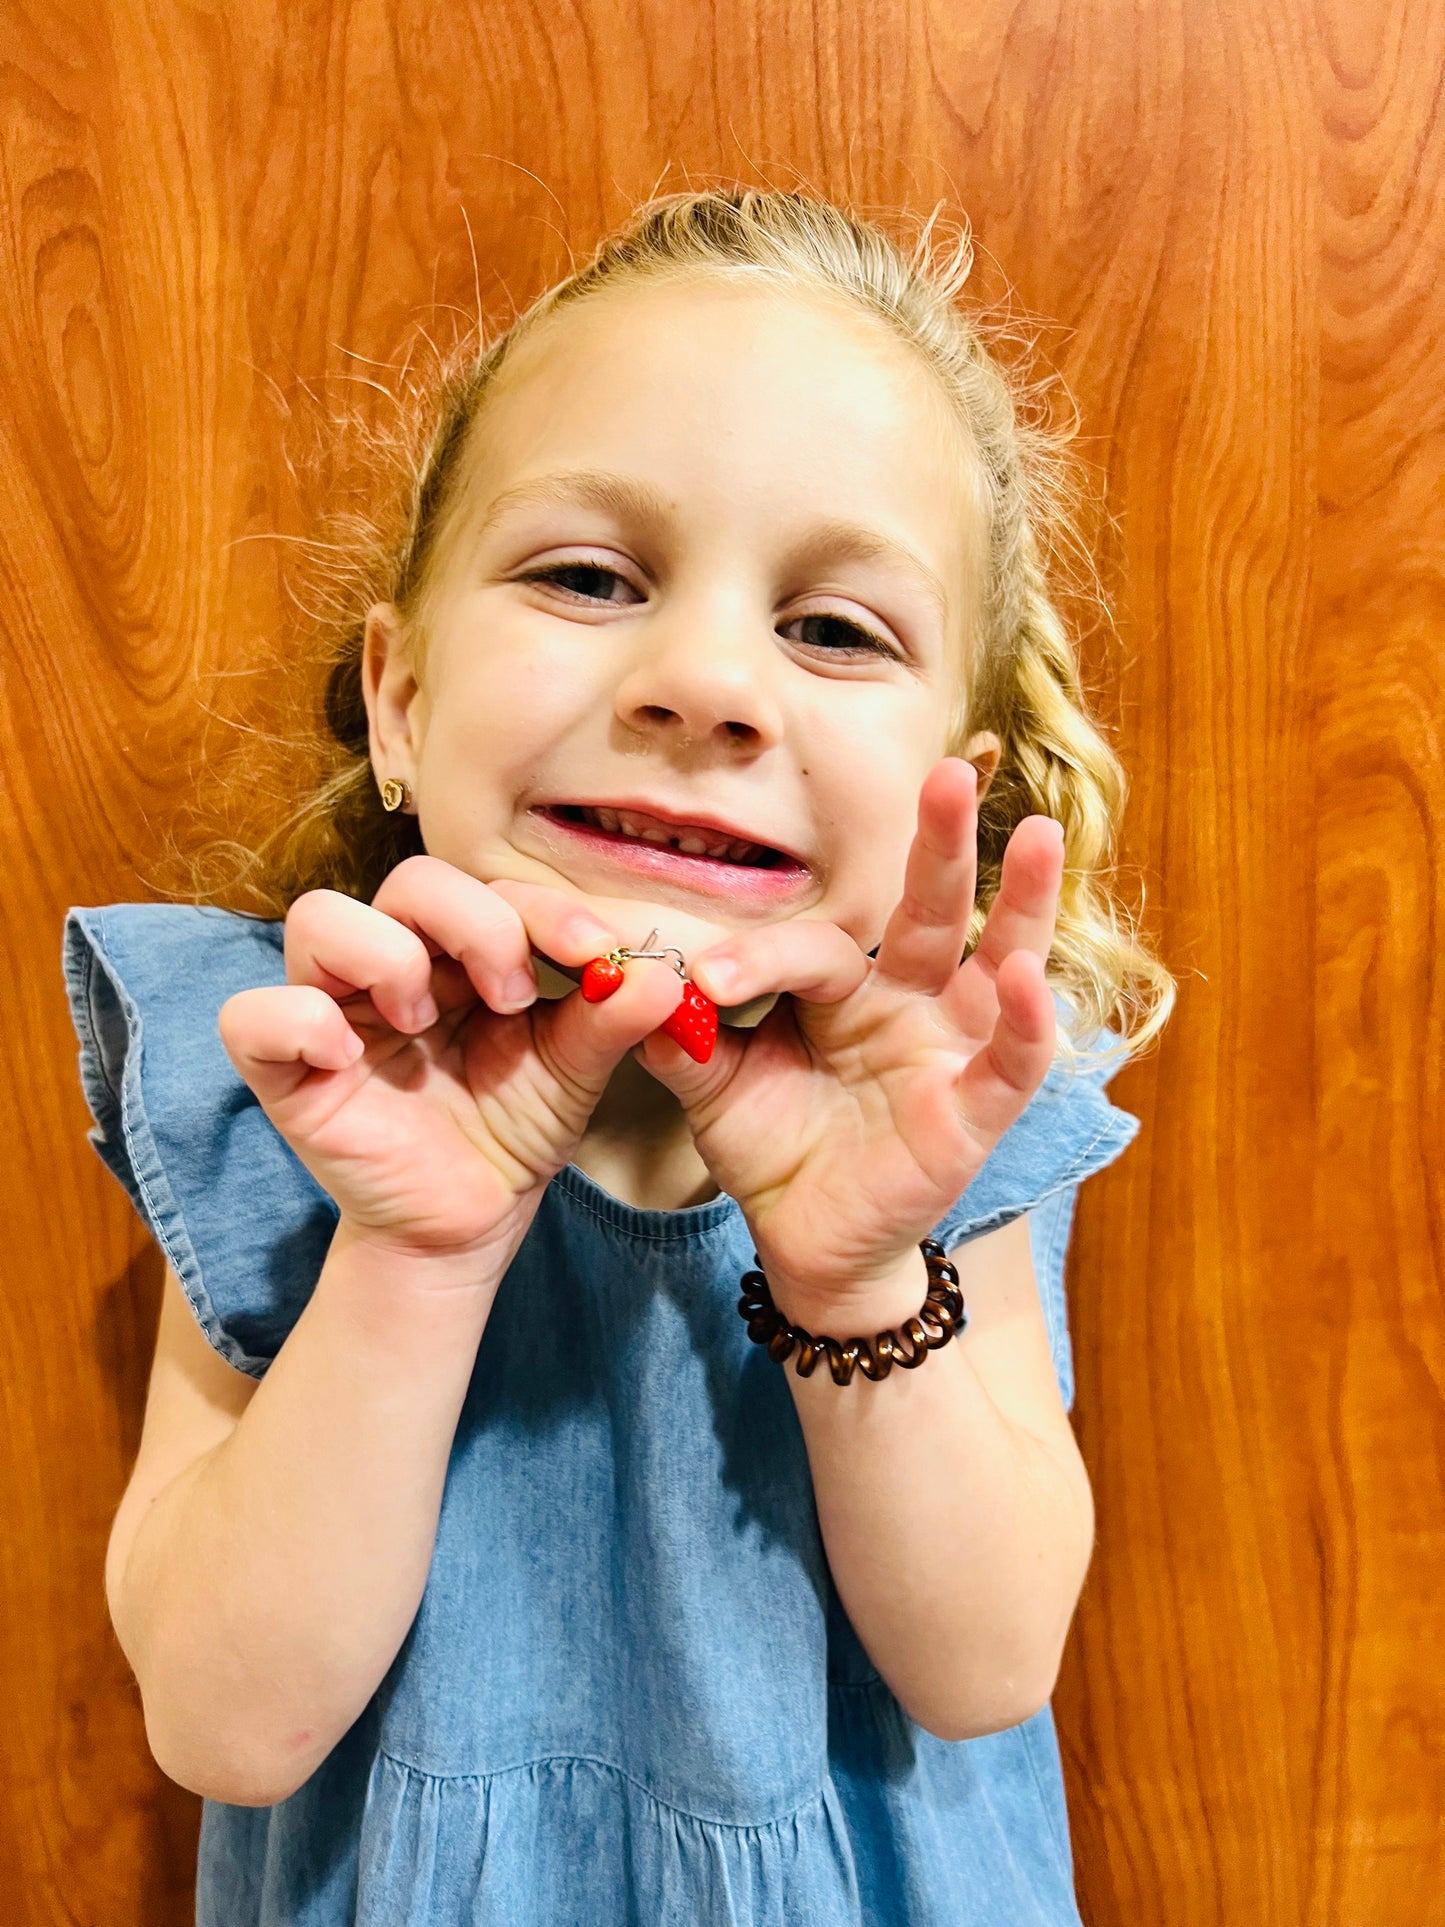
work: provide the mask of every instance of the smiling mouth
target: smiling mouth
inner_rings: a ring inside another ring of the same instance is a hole
[[[622,843],[641,843],[726,867],[759,869],[794,868],[794,860],[769,846],[728,837],[716,831],[686,824],[665,826],[641,813],[572,805],[551,805],[537,812],[543,816],[588,829]]]

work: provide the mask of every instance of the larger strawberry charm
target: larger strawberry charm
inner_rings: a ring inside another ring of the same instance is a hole
[[[688,979],[683,980],[683,999],[660,1028],[674,1039],[694,1061],[706,1064],[713,1053],[718,1029],[718,1007]]]

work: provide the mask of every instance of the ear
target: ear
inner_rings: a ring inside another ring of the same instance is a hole
[[[421,693],[402,616],[393,603],[378,602],[367,611],[361,669],[362,690],[368,714],[371,760],[379,784],[388,778],[401,778],[416,792],[415,770],[421,747],[423,715],[417,701]]]
[[[1002,756],[1002,745],[1000,739],[991,732],[981,732],[972,737],[959,753],[963,759],[974,764],[978,776],[977,799],[981,801],[996,773]]]

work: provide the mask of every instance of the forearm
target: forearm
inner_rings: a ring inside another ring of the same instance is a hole
[[[1009,1420],[993,1400],[972,1362],[966,1332],[910,1371],[896,1367],[877,1384],[856,1373],[849,1387],[836,1386],[823,1358],[807,1380],[784,1364],[804,1431],[824,1545],[840,1598],[866,1650],[911,1718],[944,1738],[962,1738],[1012,1725],[1044,1704],[1051,1690],[1092,1547],[1093,1512],[1087,1477],[1076,1451],[1045,1443]],[[921,1260],[869,1303],[868,1330],[897,1329],[922,1301],[927,1278]],[[775,1302],[794,1323],[847,1336],[825,1310],[775,1292]]]
[[[501,1271],[442,1260],[397,1261],[351,1239],[342,1227],[328,1255],[317,1288],[230,1436],[163,1489],[138,1529],[112,1607],[118,1635],[140,1681],[151,1745],[166,1772],[194,1790],[242,1804],[270,1804],[302,1784],[361,1712],[406,1637],[426,1583],[454,1432]]]

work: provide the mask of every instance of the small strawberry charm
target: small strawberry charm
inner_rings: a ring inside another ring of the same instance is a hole
[[[682,1000],[660,1028],[674,1039],[694,1061],[706,1064],[713,1054],[718,1028],[718,1007],[688,979],[684,979]]]
[[[623,982],[622,960],[613,952],[587,962],[583,970],[580,985],[584,999],[590,1003],[599,1003],[608,999],[620,988]]]

